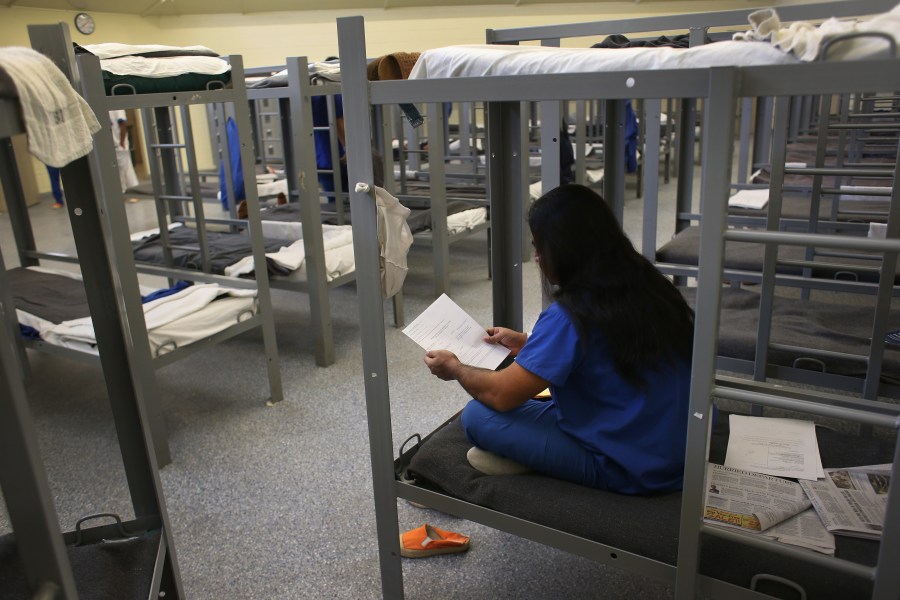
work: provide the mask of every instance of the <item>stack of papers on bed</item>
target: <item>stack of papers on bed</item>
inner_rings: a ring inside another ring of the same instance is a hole
[[[731,207],[762,210],[767,205],[769,197],[769,189],[744,189],[731,196],[728,201],[728,206]]]
[[[730,431],[725,460],[725,466],[776,476],[813,480],[824,476],[815,430],[815,422],[795,419],[742,416],[732,414],[729,421]]]

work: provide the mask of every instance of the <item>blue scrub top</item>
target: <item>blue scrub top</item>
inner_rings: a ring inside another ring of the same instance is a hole
[[[549,382],[553,401],[557,404],[558,426],[597,455],[611,489],[625,493],[650,493],[676,490],[682,488],[690,383],[690,363],[686,360],[673,364],[666,363],[643,373],[646,383],[645,390],[638,389],[626,381],[616,372],[608,345],[600,334],[593,334],[587,344],[581,344],[573,322],[563,308],[554,302],[542,313],[516,361],[522,367]]]

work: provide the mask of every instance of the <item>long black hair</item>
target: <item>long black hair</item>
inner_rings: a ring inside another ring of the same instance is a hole
[[[540,267],[545,277],[556,286],[553,297],[572,319],[582,341],[586,342],[595,331],[600,332],[609,345],[616,370],[624,379],[641,388],[645,383],[642,372],[664,362],[690,358],[692,348],[694,313],[675,286],[635,250],[610,209],[599,195],[587,187],[568,183],[552,190],[533,203],[529,211],[528,218]]]

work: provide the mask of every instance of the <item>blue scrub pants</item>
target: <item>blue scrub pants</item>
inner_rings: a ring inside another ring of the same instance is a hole
[[[61,173],[59,168],[47,166],[47,169],[52,191],[52,195],[56,204],[63,204],[63,193],[61,185]]]
[[[582,444],[558,427],[555,402],[549,401],[529,400],[521,406],[508,412],[498,412],[473,399],[462,411],[461,422],[468,439],[477,447],[528,466],[533,470],[576,483],[600,489],[608,488],[604,468],[605,458],[586,449]]]

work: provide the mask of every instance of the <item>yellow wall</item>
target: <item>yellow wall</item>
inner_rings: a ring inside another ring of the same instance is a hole
[[[242,15],[238,14],[143,18],[139,16],[92,12],[97,29],[92,36],[81,35],[71,26],[73,42],[88,44],[113,41],[127,43],[153,43],[175,45],[205,45],[222,54],[242,54],[245,66],[279,65],[288,56],[305,55],[312,61],[338,54],[335,18],[360,14],[366,18],[367,49],[370,57],[396,51],[417,51],[453,44],[484,43],[486,29],[628,18],[666,13],[702,12],[796,3],[747,0],[708,1],[637,2],[602,2],[546,5],[437,7],[377,10],[303,11]],[[3,45],[29,45],[26,28],[28,24],[64,22],[71,24],[77,11],[65,11],[22,8],[0,8],[0,39]],[[197,124],[198,156],[204,167],[210,167],[209,161],[208,136],[203,134],[202,119],[194,119]],[[41,191],[49,191],[45,170],[38,165],[35,170]],[[589,45],[573,40],[569,45]]]

